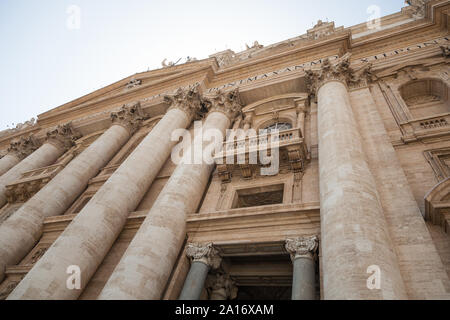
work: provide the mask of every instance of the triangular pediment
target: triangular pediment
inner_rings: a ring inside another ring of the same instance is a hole
[[[114,97],[123,94],[144,88],[160,82],[168,81],[174,78],[190,73],[195,72],[212,64],[212,59],[206,59],[204,60],[196,61],[177,66],[166,67],[154,70],[147,71],[134,74],[107,86],[60,106],[40,115],[39,118],[45,117],[49,115],[74,108],[77,108],[86,104],[90,104]]]

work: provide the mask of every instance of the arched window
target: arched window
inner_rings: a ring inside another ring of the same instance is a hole
[[[283,131],[287,130],[292,129],[292,125],[290,123],[284,122],[277,122],[261,130],[261,133],[270,133],[270,132],[278,130],[279,131]]]
[[[434,79],[422,79],[405,84],[400,89],[400,94],[407,105],[414,119],[430,117],[436,115],[450,112],[450,102],[448,99],[449,93],[449,89],[443,81]]]

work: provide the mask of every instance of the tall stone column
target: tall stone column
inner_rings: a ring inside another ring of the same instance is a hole
[[[174,264],[183,244],[186,234],[186,215],[195,212],[199,205],[214,166],[214,162],[197,164],[190,164],[192,159],[185,157],[177,167],[161,192],[140,228],[101,293],[98,299],[160,299]],[[234,118],[241,108],[237,90],[227,93],[216,92],[213,96],[206,97],[205,101],[209,106],[209,111],[203,126],[203,131],[216,130],[220,132],[223,137],[227,128],[229,128]],[[213,146],[219,146],[224,142],[216,140],[203,148],[204,149]],[[193,139],[201,139],[200,136]]]
[[[318,108],[319,160],[321,225],[321,244],[324,280],[324,299],[406,299],[405,287],[399,269],[396,255],[392,248],[387,226],[374,179],[368,165],[362,146],[361,139],[351,106],[346,81],[351,79],[353,70],[349,67],[349,57],[344,57],[331,64],[329,60],[325,60],[321,69],[309,71],[307,75],[307,84],[310,90],[317,92]],[[381,289],[368,289],[367,280],[370,276],[367,272],[370,266],[378,266],[381,272]]]
[[[315,300],[316,296],[315,287],[316,289],[315,272],[315,261],[316,257],[315,254],[318,247],[318,240],[316,235],[311,237],[303,237],[292,239],[286,239],[286,250],[291,254],[291,258],[293,265],[292,300]]]
[[[13,141],[8,149],[8,153],[4,157],[0,159],[0,177],[16,165],[22,160],[29,156],[33,152],[40,146],[32,134],[31,136],[27,137],[21,137],[18,141]]]
[[[139,103],[122,107],[118,112],[111,113],[113,125],[85,150],[73,160],[44,187],[30,199],[12,216],[0,226],[0,270],[4,270],[5,266],[17,264],[33,247],[42,235],[43,220],[47,217],[63,214],[85,189],[90,179],[96,175],[120,149],[139,126],[142,119],[142,114]]]
[[[28,171],[51,165],[66,151],[73,145],[74,141],[81,136],[75,131],[70,123],[59,126],[51,131],[47,132],[47,140],[42,146],[20,162],[7,172],[0,177],[0,207],[6,204],[7,200],[6,195],[6,185],[11,183],[20,178],[21,174]]]
[[[75,299],[79,296],[121,232],[130,212],[134,211],[169,156],[172,149],[176,142],[171,139],[172,132],[177,129],[188,127],[195,113],[200,110],[200,98],[197,86],[186,90],[179,89],[175,94],[166,96],[165,101],[171,105],[166,114],[131,154],[97,192],[70,224],[12,293],[8,299]],[[66,270],[71,264],[80,267],[82,277],[80,290],[69,290],[66,286],[67,275]]]
[[[205,244],[190,243],[187,247],[186,254],[191,260],[191,266],[180,295],[179,300],[199,300],[202,292],[205,286],[205,282],[210,269],[216,269],[220,267],[221,261],[218,250],[214,248],[212,243],[204,245]]]

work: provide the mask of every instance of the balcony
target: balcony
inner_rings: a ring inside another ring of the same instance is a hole
[[[434,116],[416,119],[401,124],[402,128],[406,132],[407,136],[404,140],[411,141],[415,141],[418,139],[430,138],[434,138],[450,134],[450,113],[445,113]]]
[[[295,173],[299,173],[303,172],[305,163],[310,157],[300,128],[295,128],[273,133],[271,132],[254,136],[247,136],[243,138],[225,142],[222,147],[222,151],[215,155],[215,161],[218,167],[219,176],[223,182],[227,182],[231,181],[232,172],[238,167],[244,179],[251,179],[255,173],[257,168],[264,167],[270,167],[271,163],[267,163],[268,159],[265,159],[273,156],[273,152],[279,152],[279,164],[289,163],[291,170]],[[280,171],[275,171],[273,175],[278,174]]]

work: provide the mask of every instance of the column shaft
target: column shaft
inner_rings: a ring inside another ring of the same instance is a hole
[[[293,260],[293,275],[292,296],[292,300],[316,300],[315,287],[315,264],[313,258],[300,257]]]
[[[100,189],[49,249],[12,293],[8,299],[76,299],[80,294],[98,267],[118,236],[127,220],[128,214],[136,208],[170,154],[172,148],[175,142],[171,141],[171,135],[174,130],[187,127],[191,120],[191,115],[177,108],[169,110],[166,114],[147,136]],[[69,290],[66,286],[67,275],[66,270],[69,265],[78,265],[82,275],[81,290]]]
[[[27,171],[44,167],[48,166],[52,164],[63,154],[65,149],[56,147],[54,144],[46,142],[42,146],[16,165],[11,169],[0,177],[0,208],[7,203],[6,194],[6,185],[11,183],[20,178],[21,174]]]
[[[388,230],[374,180],[365,158],[357,125],[352,110],[346,85],[339,81],[330,81],[322,85],[318,92],[318,118],[321,224],[324,283],[324,299],[399,299],[406,298],[404,285],[398,268],[396,256],[391,247]],[[366,283],[369,276],[367,268],[373,265],[379,266],[381,273],[381,288],[377,290],[369,290]]]
[[[20,162],[20,159],[16,156],[12,154],[8,154],[1,158],[0,161],[0,177],[5,173],[16,165]]]
[[[120,125],[113,125],[107,131],[71,162],[42,189],[30,199],[13,215],[0,226],[0,278],[6,265],[16,265],[30,250],[41,237],[44,218],[63,214],[73,202],[85,189],[90,179],[96,175],[120,149],[130,136],[129,131]]]
[[[188,213],[192,213],[196,211],[208,182],[214,164],[192,164],[180,163],[158,197],[143,223],[101,293],[98,299],[160,299],[163,291],[186,235],[186,217]],[[215,129],[224,134],[226,129],[230,127],[231,122],[228,116],[220,112],[210,112],[203,126],[203,130]],[[215,144],[222,144],[222,141],[214,141]]]
[[[209,266],[203,262],[195,261],[191,263],[191,267],[185,281],[182,291],[180,295],[179,300],[199,300],[205,285],[206,278],[208,274],[209,270]]]

